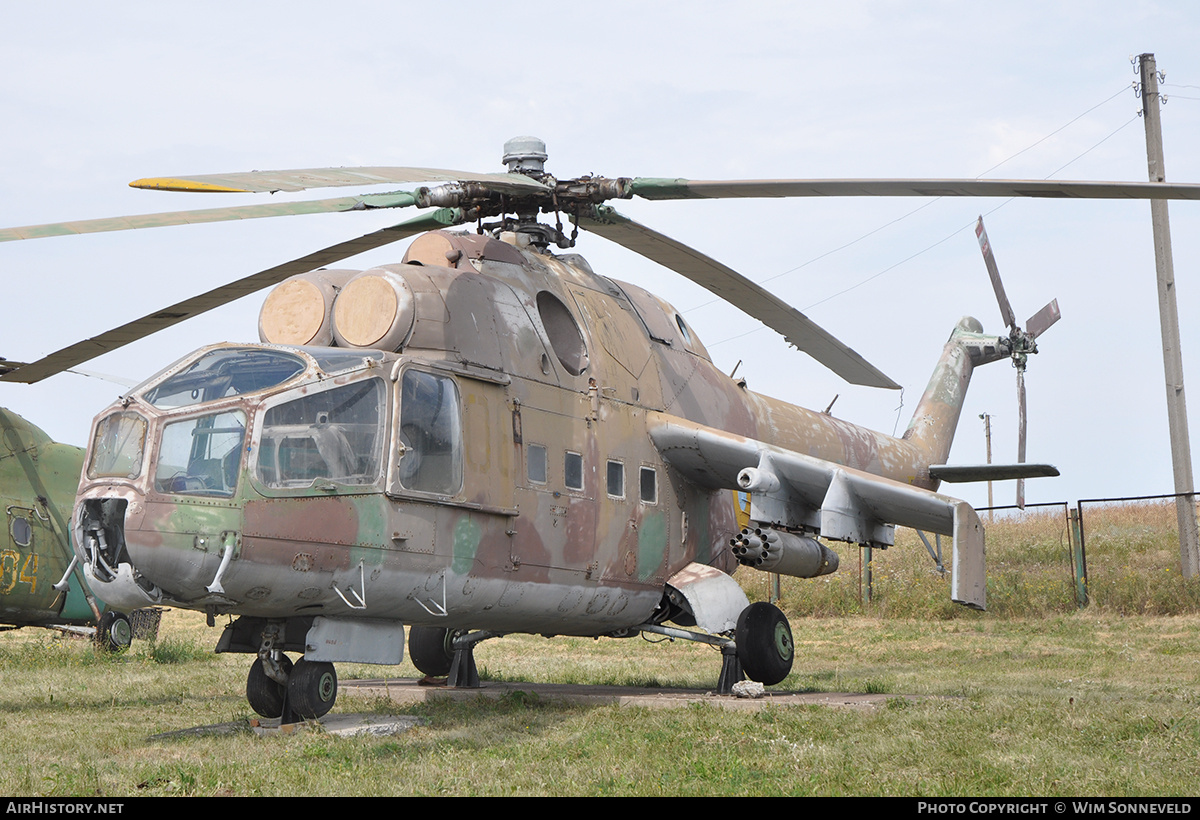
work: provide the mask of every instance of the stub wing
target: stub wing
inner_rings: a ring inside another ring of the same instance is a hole
[[[665,460],[691,482],[706,488],[739,490],[750,494],[751,519],[768,525],[812,532],[823,538],[883,548],[893,545],[896,524],[953,537],[952,601],[983,611],[986,607],[984,529],[974,509],[965,501],[668,415],[658,414],[651,419],[650,436]]]

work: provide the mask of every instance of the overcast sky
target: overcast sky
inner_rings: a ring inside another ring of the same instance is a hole
[[[155,2],[6,4],[0,66],[1,226],[269,201],[267,195],[192,195],[132,190],[126,184],[137,177],[345,165],[414,165],[498,172],[504,140],[531,133],[547,141],[552,173],[704,178],[964,177],[1146,180],[1145,137],[1131,56],[1152,51],[1165,74],[1163,120],[1167,176],[1175,181],[1200,183],[1200,10],[1185,2],[837,3],[608,2],[604,4],[289,2],[170,4]],[[1029,460],[1056,463],[1064,476],[1028,483],[1030,502],[1173,492],[1149,203],[1038,200],[798,199],[790,200],[619,203],[620,210],[730,265],[785,298],[904,386],[903,393],[850,387],[754,321],[675,275],[595,236],[583,236],[578,248],[601,274],[649,287],[681,308],[726,373],[738,364],[752,389],[821,410],[838,394],[834,415],[890,433],[903,430],[956,319],[971,313],[997,334],[1004,330],[971,227],[982,212],[1010,298],[1020,322],[1057,296],[1063,314],[1029,364]],[[321,215],[0,244],[5,316],[0,356],[27,361],[217,285],[413,215],[390,212]],[[204,343],[255,340],[259,294],[83,366],[138,381]],[[123,390],[107,381],[64,373],[35,386],[0,384],[0,401],[65,442],[84,444],[91,419]],[[975,373],[951,461],[984,461],[983,413],[992,414],[994,461],[1016,460],[1016,402],[1014,370],[1003,361]],[[1186,380],[1192,391],[1192,439],[1200,439],[1200,203],[1177,203],[1170,209]],[[369,253],[344,265],[363,268],[400,260],[404,246]],[[945,488],[982,506],[984,485]],[[997,503],[1012,503],[1012,483],[997,486]]]

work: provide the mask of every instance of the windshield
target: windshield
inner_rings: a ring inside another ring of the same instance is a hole
[[[166,493],[231,497],[236,486],[245,431],[245,415],[240,409],[171,422],[163,427],[155,474],[155,490]]]
[[[147,427],[147,421],[135,412],[116,412],[96,423],[88,472],[90,478],[109,477],[137,478],[141,471]]]
[[[144,399],[155,407],[164,408],[180,407],[263,390],[284,383],[307,368],[305,360],[297,355],[276,350],[257,348],[221,348],[204,354],[184,370],[169,377],[145,393]]]

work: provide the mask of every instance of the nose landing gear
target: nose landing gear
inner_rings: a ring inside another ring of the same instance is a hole
[[[333,663],[299,660],[295,665],[280,652],[275,662],[268,658],[257,658],[249,670],[246,688],[247,699],[252,709],[263,718],[280,718],[284,724],[320,718],[329,712],[337,699],[337,675]]]
[[[295,666],[289,678],[287,689],[291,709],[302,719],[314,719],[324,716],[332,707],[336,699],[337,691],[337,678],[334,664],[327,662],[308,661],[301,659]]]

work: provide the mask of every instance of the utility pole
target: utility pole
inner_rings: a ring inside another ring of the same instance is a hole
[[[990,414],[982,413],[978,417],[984,421],[986,446],[986,457],[988,466],[992,463],[991,436]],[[988,491],[989,522],[994,521],[993,486],[992,481],[987,481]]]
[[[1151,200],[1153,234],[1156,262],[1157,285],[1163,352],[1169,428],[1177,509],[1182,573],[1186,578],[1195,578],[1200,571],[1200,533],[1197,526],[1180,338],[1167,200]],[[1159,78],[1153,53],[1143,53],[1139,58],[1142,112],[1145,125],[1149,180],[1153,182],[1166,182],[1161,132]]]

